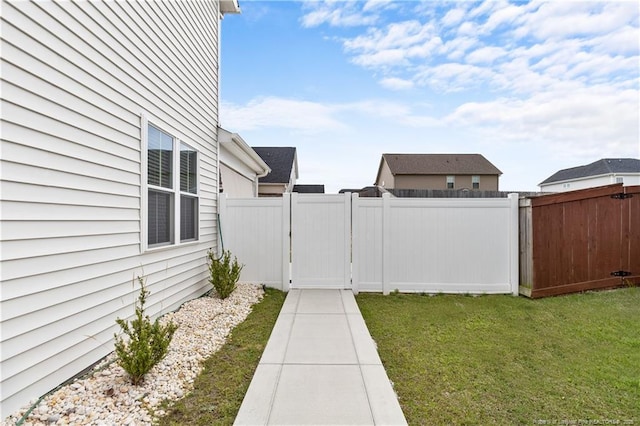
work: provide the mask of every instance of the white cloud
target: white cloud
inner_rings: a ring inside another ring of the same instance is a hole
[[[586,84],[598,84],[614,74],[616,82],[637,78],[640,47],[639,11],[635,2],[552,2],[534,1],[514,4],[503,0],[487,0],[479,4],[469,3],[450,3],[452,7],[437,14],[437,8],[423,5],[417,18],[396,21],[383,25],[369,26],[364,33],[343,39],[343,47],[353,63],[383,73],[377,80],[387,87],[401,81],[411,81],[414,87],[427,86],[436,91],[458,92],[473,88],[487,87],[493,90],[527,92],[548,88],[564,81],[576,80]],[[347,2],[345,9],[353,8],[353,2]]]
[[[308,101],[269,97],[252,100],[245,105],[237,105],[223,102],[221,106],[221,124],[226,128],[232,131],[237,132],[259,128],[283,128],[302,131],[314,132],[341,130],[348,127],[335,117],[336,111],[332,106]]]
[[[423,68],[416,76],[416,81],[423,85],[431,87],[442,92],[458,92],[469,88],[476,87],[484,81],[491,80],[495,73],[489,69],[469,64],[453,63],[445,63],[435,66],[428,66]]]
[[[607,157],[613,152],[624,153],[630,156],[637,156],[640,137],[638,123],[638,90],[617,91],[607,85],[593,87],[585,87],[579,90],[555,91],[540,93],[525,99],[515,98],[503,98],[487,102],[470,102],[462,105],[444,119],[450,125],[484,129],[487,135],[491,135],[498,141],[516,141],[525,142],[566,155],[588,154],[595,157]]]
[[[552,39],[559,39],[576,36],[604,34],[618,29],[635,20],[636,25],[640,11],[636,2],[566,2],[557,1],[541,3],[539,8],[531,11],[523,16],[523,25],[517,29],[516,34],[520,36],[532,35],[541,40]]]
[[[497,59],[506,55],[507,53],[504,49],[500,47],[491,46],[487,46],[478,49],[468,54],[466,58],[466,62],[474,64],[485,63],[489,64],[493,62]]]
[[[384,9],[395,8],[394,0],[367,0],[362,9],[365,12],[376,10]]]
[[[518,17],[522,15],[524,11],[524,7],[521,7],[508,4],[503,7],[496,10],[489,17],[486,22],[482,27],[482,32],[487,33],[493,31],[500,26],[510,24],[517,20]]]
[[[382,30],[377,28],[369,30],[366,34],[344,41],[344,47],[347,52],[355,52],[352,62],[367,67],[390,67],[406,65],[410,59],[425,58],[441,48],[441,39],[435,33],[434,27],[429,24],[423,24],[414,20],[391,24]]]
[[[446,27],[450,27],[455,25],[462,21],[466,13],[465,9],[460,8],[456,8],[448,11],[442,19],[441,21],[442,25]]]
[[[410,47],[428,40],[434,36],[434,28],[430,25],[424,25],[417,21],[412,20],[388,25],[384,30],[377,29],[372,29],[366,34],[350,40],[346,40],[344,44],[345,49],[349,51],[360,51],[383,50],[394,48],[410,48]]]
[[[466,53],[470,49],[477,44],[478,44],[478,40],[476,38],[468,37],[459,37],[454,39],[446,41],[441,47],[440,52],[445,55],[447,59],[452,60],[458,60],[462,58]]]
[[[378,19],[377,13],[368,13],[360,8],[353,2],[319,1],[312,2],[303,2],[303,7],[311,11],[304,14],[301,19],[302,26],[308,28],[316,27],[325,24],[335,27],[348,27],[368,25],[375,23]],[[371,5],[368,9],[369,11],[379,9]]]
[[[380,85],[386,88],[393,90],[406,90],[414,88],[414,84],[411,80],[407,80],[395,77],[382,78],[384,79],[379,81]]]
[[[239,105],[226,102],[221,103],[221,125],[229,130],[235,132],[250,131],[257,129],[286,129],[308,133],[315,133],[344,131],[351,130],[350,119],[365,117],[369,119],[387,120],[390,124],[409,123],[414,127],[418,123],[434,123],[431,118],[417,116],[408,104],[382,99],[363,100],[354,102],[334,103],[324,103],[305,100],[271,97],[250,100],[246,105]]]
[[[613,54],[628,55],[636,55],[640,54],[640,39],[638,36],[638,28],[626,25],[617,30],[591,39],[588,43],[596,52]]]

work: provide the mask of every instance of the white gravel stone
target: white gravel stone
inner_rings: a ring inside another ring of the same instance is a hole
[[[261,285],[238,284],[237,288],[225,301],[214,297],[203,297],[186,302],[178,311],[166,314],[161,319],[161,324],[172,320],[178,327],[171,342],[167,356],[146,375],[143,383],[138,386],[131,385],[125,372],[117,363],[113,352],[88,374],[46,396],[30,414],[23,424],[37,426],[47,426],[52,424],[139,425],[151,425],[158,415],[165,412],[158,407],[165,400],[173,401],[182,397],[190,391],[194,380],[202,369],[202,361],[221,348],[232,329],[246,318],[254,304],[261,300],[263,293]],[[31,407],[27,406],[2,421],[2,426],[14,425]]]

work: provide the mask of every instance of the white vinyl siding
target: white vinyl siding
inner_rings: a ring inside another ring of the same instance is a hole
[[[218,39],[219,17],[218,2],[39,2],[2,2],[2,49],[1,198],[2,220],[0,238],[2,257],[1,332],[1,418],[68,379],[113,350],[113,333],[118,331],[114,319],[131,317],[138,287],[133,284],[136,276],[145,275],[151,293],[146,307],[152,318],[208,291],[205,257],[208,247],[216,247],[217,153]],[[199,170],[197,195],[185,190],[182,195],[197,198],[199,209],[197,241],[144,252],[143,235],[144,185],[141,110],[149,113],[164,130],[186,142],[198,155]]]
[[[640,185],[640,173],[618,173],[614,174],[601,175],[581,178],[572,180],[553,182],[541,185],[540,186],[541,191],[546,192],[561,192],[577,190],[618,183],[622,183],[626,186]],[[622,182],[621,182],[617,179],[622,179]]]

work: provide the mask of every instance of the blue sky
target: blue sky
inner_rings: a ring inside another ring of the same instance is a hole
[[[227,15],[222,22],[220,121],[223,128],[238,133],[252,146],[297,146],[300,177],[297,183],[324,184],[328,193],[344,188],[360,188],[374,183],[382,153],[481,153],[501,170],[500,190],[538,190],[537,184],[559,169],[586,164],[604,157],[640,157],[640,4],[636,1],[581,2],[435,1],[279,1],[241,0],[242,15]]]

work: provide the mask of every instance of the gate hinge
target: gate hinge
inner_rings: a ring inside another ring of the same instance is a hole
[[[634,195],[633,194],[619,193],[617,194],[615,194],[611,195],[611,198],[616,199],[621,199],[619,200],[630,198]]]
[[[619,271],[615,271],[611,272],[610,276],[623,277],[624,277],[632,275],[632,273],[628,271],[620,270]]]

